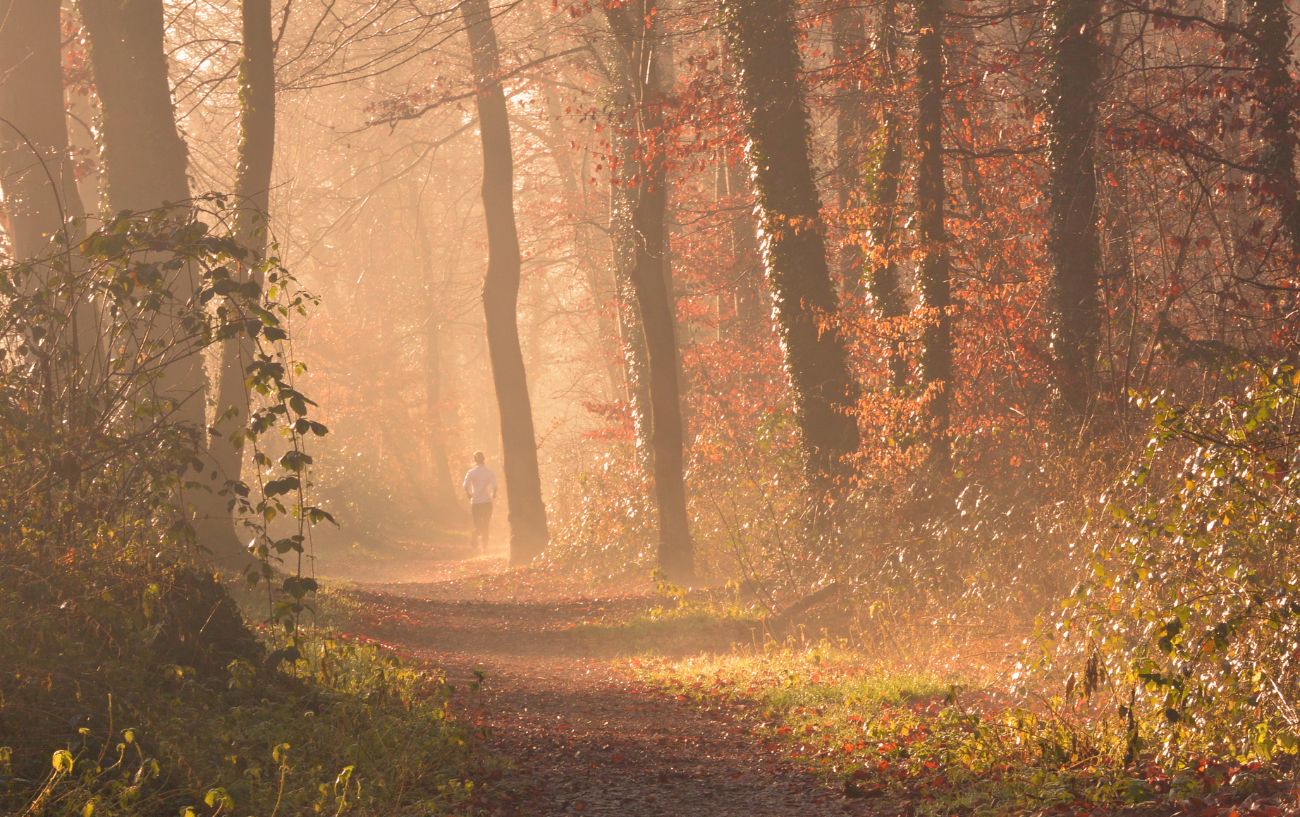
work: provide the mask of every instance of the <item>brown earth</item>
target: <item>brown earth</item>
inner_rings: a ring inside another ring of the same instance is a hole
[[[582,625],[622,620],[656,602],[645,589],[595,598],[556,585],[544,574],[505,574],[501,560],[480,559],[467,562],[431,562],[407,570],[408,580],[357,585],[351,593],[368,613],[352,628],[443,670],[454,685],[463,715],[483,725],[488,749],[506,762],[506,770],[488,785],[487,813],[504,817],[794,817],[798,815],[851,815],[868,813],[868,801],[850,799],[764,747],[748,724],[721,711],[705,711],[639,685],[630,671],[628,652],[650,650],[664,655],[726,649],[756,637],[744,628],[720,626],[692,632],[641,633],[639,642],[630,645],[618,630]]]

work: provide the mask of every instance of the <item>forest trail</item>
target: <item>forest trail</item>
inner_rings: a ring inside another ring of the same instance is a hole
[[[360,630],[412,657],[443,669],[457,689],[467,689],[484,673],[478,693],[457,694],[465,715],[482,720],[489,748],[512,766],[495,786],[508,795],[492,801],[490,814],[511,817],[782,817],[867,814],[868,803],[849,799],[763,747],[745,723],[644,688],[627,672],[627,649],[603,632],[582,626],[585,621],[631,614],[654,603],[648,595],[595,599],[534,593],[506,600],[488,599],[484,577],[471,575],[440,580],[359,585],[354,593],[372,617]],[[663,645],[638,641],[637,648],[660,646],[659,652],[726,650],[734,638],[715,633],[687,645],[671,638]]]

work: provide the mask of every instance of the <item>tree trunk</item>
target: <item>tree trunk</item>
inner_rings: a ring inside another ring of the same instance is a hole
[[[671,582],[689,582],[693,577],[693,543],[690,535],[684,476],[685,429],[682,414],[677,335],[666,263],[668,181],[664,153],[667,144],[663,135],[663,92],[654,0],[641,0],[626,6],[607,7],[607,16],[620,52],[621,71],[619,140],[636,139],[628,161],[623,161],[616,183],[630,206],[630,234],[635,248],[630,273],[644,339],[649,380],[650,432],[654,488],[659,517],[659,567]]]
[[[945,212],[946,192],[942,138],[945,65],[943,0],[917,0],[917,80],[918,108],[917,131],[919,146],[917,182],[918,236],[921,247],[919,278],[919,300],[923,311],[922,346],[920,366],[922,382],[928,391],[929,439],[932,465],[942,473],[950,468],[951,446],[949,429],[953,370],[951,323],[951,288]]]
[[[1048,41],[1050,72],[1047,106],[1050,217],[1047,247],[1052,267],[1049,309],[1054,383],[1061,409],[1077,423],[1086,417],[1094,397],[1096,360],[1100,334],[1100,239],[1098,231],[1095,150],[1101,48],[1099,40],[1100,0],[1052,0],[1049,7],[1051,28]]]
[[[37,258],[51,251],[51,239],[65,229],[68,219],[84,215],[71,160],[63,96],[60,17],[59,3],[48,0],[0,0],[0,119],[0,179],[14,256],[21,261]],[[75,243],[80,235],[69,235],[67,244]]]
[[[645,338],[633,283],[637,253],[633,222],[634,204],[628,187],[621,181],[621,171],[612,175],[610,194],[610,233],[613,249],[616,306],[622,355],[626,399],[631,419],[637,461],[646,480],[653,480],[653,422],[649,389],[650,385],[649,365]],[[632,139],[615,133],[612,141],[621,166],[627,167],[634,162],[635,145]]]
[[[1272,201],[1277,210],[1282,232],[1288,244],[1289,262],[1286,267],[1290,271],[1300,262],[1300,187],[1295,168],[1297,140],[1294,81],[1291,77],[1289,49],[1292,35],[1292,22],[1284,0],[1246,0],[1246,21],[1252,67],[1252,96],[1259,115],[1265,145],[1258,162],[1264,199]]]
[[[256,269],[264,259],[268,241],[269,198],[275,144],[275,48],[270,0],[242,0],[243,51],[240,68],[240,136],[236,171],[234,235],[249,252],[244,272],[261,284],[261,274]],[[209,450],[216,467],[220,488],[241,478],[244,436],[249,410],[245,371],[252,359],[253,349],[247,337],[243,334],[223,340],[221,347],[218,391],[214,425],[219,433],[212,437]],[[236,532],[233,518],[228,518],[232,534]]]
[[[851,0],[834,12],[831,19],[832,60],[840,75],[834,94],[834,105],[836,120],[836,169],[835,180],[838,206],[842,222],[847,221],[848,212],[859,205],[858,193],[868,140],[873,129],[867,105],[867,100],[857,76],[867,51],[867,40],[865,14],[862,8]],[[839,255],[839,282],[845,293],[854,298],[861,298],[864,282],[863,253],[860,244],[854,240],[845,240]]]
[[[581,174],[569,154],[564,135],[559,129],[561,113],[559,103],[551,86],[547,83],[542,90],[548,119],[547,128],[541,132],[543,140],[557,168],[562,188],[571,208],[580,214],[574,226],[574,248],[577,266],[583,273],[593,301],[596,319],[597,353],[606,359],[605,371],[609,400],[615,400],[624,387],[623,374],[614,357],[607,352],[618,343],[618,329],[608,308],[615,299],[615,285],[610,271],[594,254],[597,242],[593,234],[594,226],[587,220],[586,189]]]
[[[443,320],[438,282],[434,280],[433,254],[428,227],[422,215],[420,185],[412,183],[410,189],[410,210],[415,221],[417,266],[425,299],[426,316],[423,334],[424,394],[424,433],[428,446],[430,470],[430,505],[435,515],[453,513],[457,506],[456,490],[451,475],[446,443],[447,437],[443,389],[444,373],[442,348]]]
[[[101,105],[100,142],[107,202],[112,210],[148,211],[174,207],[177,218],[188,217],[187,149],[176,127],[164,49],[162,0],[82,0],[80,7],[90,42],[91,64]],[[206,379],[201,356],[180,349],[181,357],[165,361],[156,390],[160,397],[176,405],[175,418],[201,433],[205,426]],[[173,296],[183,302],[193,293],[195,285],[190,269],[182,269],[171,284]],[[163,327],[161,337],[169,336],[171,328]]]
[[[63,93],[59,4],[42,0],[0,0],[0,181],[14,259],[20,262],[39,261],[58,251],[58,247],[74,246],[84,235],[84,226],[70,223],[86,215],[77,186],[69,141]],[[85,376],[97,369],[99,332],[90,303],[67,304],[72,311],[65,336],[57,339],[60,348],[82,362]],[[36,280],[44,280],[50,268],[38,263],[35,270]]]
[[[893,324],[906,313],[907,306],[902,291],[896,255],[898,203],[903,151],[901,129],[895,102],[891,100],[886,106],[882,118],[882,150],[872,190],[872,219],[870,237],[875,256],[867,276],[867,289],[877,315],[887,324],[888,360],[891,387],[899,392],[906,386],[908,373],[902,335]],[[886,0],[880,19],[879,46],[885,70],[896,88],[902,83],[898,73],[896,38],[896,10],[894,0]]]
[[[499,76],[498,48],[488,0],[462,0],[461,9],[469,41],[477,95],[476,102],[483,153],[482,195],[488,236],[489,258],[482,291],[489,353],[500,416],[503,461],[511,531],[511,564],[526,564],[543,551],[549,539],[545,507],[542,498],[536,444],[527,380],[518,332],[517,310],[521,271],[521,259],[513,206],[513,159],[505,98]]]
[[[734,282],[733,299],[735,321],[731,335],[737,338],[751,338],[767,327],[770,309],[766,307],[767,295],[763,291],[755,222],[752,208],[748,206],[749,192],[744,175],[724,157],[720,157],[721,194],[725,196],[733,208],[729,229],[732,263],[732,277]]]
[[[821,495],[852,474],[852,457],[860,443],[855,414],[858,391],[848,369],[844,339],[837,324],[838,305],[826,257],[825,234],[810,156],[810,130],[805,95],[800,83],[801,62],[791,0],[722,0],[724,21],[738,72],[740,102],[749,141],[747,153],[757,200],[764,266],[772,296],[794,398],[796,418],[806,452],[806,469],[813,486]]]

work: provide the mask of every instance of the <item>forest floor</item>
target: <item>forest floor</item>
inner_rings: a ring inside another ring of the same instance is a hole
[[[600,622],[629,621],[663,600],[649,591],[626,591],[595,598],[558,585],[549,576],[505,575],[502,559],[462,560],[409,565],[402,580],[380,574],[380,580],[351,585],[340,594],[351,632],[384,643],[408,658],[445,670],[463,715],[482,728],[488,750],[505,764],[491,774],[483,813],[504,816],[715,817],[788,817],[807,814],[834,816],[869,813],[865,801],[853,800],[752,737],[752,725],[721,710],[702,710],[682,698],[647,688],[631,670],[629,654],[646,651],[667,656],[727,651],[756,637],[742,621],[683,627],[606,627]]]

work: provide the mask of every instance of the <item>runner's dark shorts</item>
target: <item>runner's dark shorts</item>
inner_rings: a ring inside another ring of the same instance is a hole
[[[487,533],[493,509],[493,502],[471,504],[472,519],[475,530],[480,533]]]

